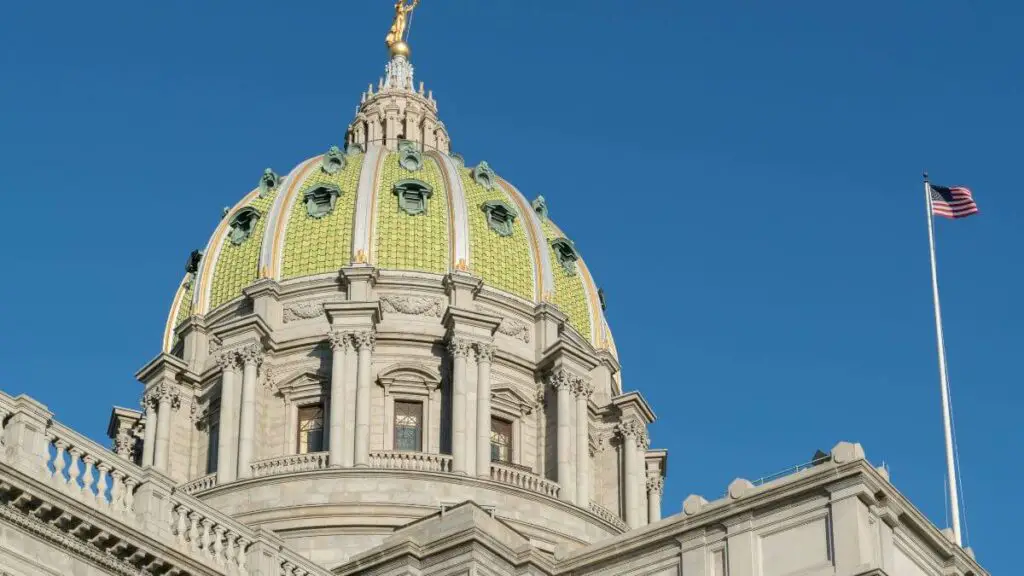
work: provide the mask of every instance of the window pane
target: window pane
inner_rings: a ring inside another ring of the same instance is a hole
[[[397,451],[422,451],[422,403],[414,402],[396,401],[394,405],[394,446]]]
[[[491,457],[492,461],[507,462],[512,462],[512,424],[510,422],[496,418],[492,418],[491,425]]]
[[[297,453],[304,454],[312,452],[318,452],[323,450],[323,409],[321,405],[317,405],[298,408],[298,430]]]

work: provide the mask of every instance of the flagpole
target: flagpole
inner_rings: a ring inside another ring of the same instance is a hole
[[[932,287],[936,328],[944,430],[950,505],[955,543],[962,546],[957,485],[952,437],[948,379],[938,285],[936,254],[934,235],[934,218],[932,206],[931,189],[927,174],[924,173],[924,182],[930,253]]]

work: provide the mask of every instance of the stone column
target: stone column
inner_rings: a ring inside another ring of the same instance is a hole
[[[143,400],[143,405],[145,413],[145,422],[143,448],[142,467],[153,466],[155,462],[154,457],[158,417],[155,404],[155,398],[151,395],[146,395]]]
[[[351,337],[349,333],[336,330],[329,333],[332,352],[332,368],[330,388],[329,438],[328,442],[329,458],[329,464],[333,467],[339,467],[343,465],[343,451],[345,420],[345,400],[346,396],[345,361],[348,349],[351,343]]]
[[[477,343],[475,347],[477,355],[477,363],[478,371],[477,375],[476,414],[476,475],[485,478],[490,478],[490,442],[491,420],[491,364],[495,348],[492,344],[482,343]]]
[[[237,445],[234,441],[237,428],[234,417],[235,411],[234,403],[238,365],[238,356],[237,351],[232,350],[221,352],[216,360],[222,371],[221,382],[221,392],[218,429],[217,484],[221,485],[235,479],[235,470],[232,466],[232,451]]]
[[[618,424],[617,428],[622,440],[621,447],[623,451],[623,476],[625,485],[623,490],[625,499],[624,508],[626,524],[631,528],[636,528],[641,525],[639,514],[639,476],[641,461],[639,454],[642,430],[642,426],[634,420],[629,420]]]
[[[593,392],[591,384],[581,379],[576,382],[573,390],[576,400],[576,479],[576,505],[589,510],[590,498],[590,488],[589,484],[590,474],[589,466],[590,462],[589,451],[589,412],[588,407],[589,399]]]
[[[236,478],[246,478],[251,476],[251,465],[255,446],[256,406],[258,367],[262,360],[262,347],[258,344],[251,344],[241,348],[240,355],[243,365],[243,373],[241,397],[237,467]]]
[[[648,498],[648,523],[654,523],[660,521],[661,517],[661,498],[663,489],[664,481],[661,476],[649,475],[646,482],[646,486]]]
[[[375,342],[375,334],[371,331],[365,331],[354,334],[354,344],[358,351],[357,362],[356,419],[354,446],[354,467],[365,467],[369,465],[370,421],[370,404],[371,357]]]
[[[466,432],[467,402],[466,364],[468,354],[470,350],[470,342],[464,338],[458,337],[453,337],[449,340],[448,349],[452,355],[453,365],[452,398],[452,445],[453,471],[462,474],[467,474],[467,445]]]
[[[557,451],[557,473],[560,489],[559,493],[560,499],[569,502],[576,502],[576,479],[572,474],[572,461],[571,450],[572,432],[570,419],[573,411],[571,396],[571,390],[578,377],[563,369],[558,369],[548,375],[548,382],[556,391],[556,407],[557,429],[556,437]]]
[[[177,391],[173,385],[165,382],[159,385],[156,391],[158,405],[157,410],[156,442],[154,458],[154,466],[165,474],[169,472],[170,448],[170,431],[172,406],[177,405],[180,401]]]

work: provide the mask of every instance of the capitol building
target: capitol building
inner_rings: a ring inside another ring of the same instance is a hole
[[[190,254],[162,333],[162,349],[136,375],[142,394],[111,410],[106,447],[62,424],[60,416],[28,396],[0,396],[0,575],[491,576],[986,576],[970,550],[957,546],[890,483],[886,470],[870,464],[860,444],[841,442],[787,474],[756,482],[738,478],[715,494],[688,496],[676,516],[662,517],[662,496],[670,455],[647,435],[657,411],[622,373],[600,290],[569,230],[556,225],[563,202],[519,189],[483,161],[468,163],[456,153],[433,92],[415,77],[403,19],[415,6],[398,3],[383,77],[358,96],[358,109],[338,143],[281,174],[268,170],[238,177],[239,185],[257,183],[228,208],[204,248]]]

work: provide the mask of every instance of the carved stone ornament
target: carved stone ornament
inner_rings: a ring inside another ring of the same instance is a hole
[[[328,337],[333,351],[344,351],[353,346],[352,337],[352,332],[337,330],[333,330],[328,333]]]
[[[474,347],[476,352],[476,358],[478,362],[492,362],[494,353],[496,348],[493,344],[483,343],[474,343]]]
[[[317,318],[325,315],[323,304],[317,301],[306,301],[292,304],[283,308],[283,322],[288,323],[296,321]]]
[[[449,352],[451,353],[453,357],[468,357],[472,347],[473,342],[471,340],[461,337],[456,336],[449,339],[447,347]]]
[[[547,383],[556,390],[567,389],[571,392],[580,385],[581,377],[564,368],[558,368],[546,374]]]
[[[114,442],[114,450],[116,454],[126,459],[130,459],[132,450],[135,443],[135,439],[132,435],[130,430],[126,428],[121,428],[117,433]]]
[[[399,163],[401,167],[408,171],[413,172],[420,170],[423,165],[422,155],[415,142],[405,141],[399,142]]]
[[[262,381],[263,387],[266,391],[271,393],[276,392],[277,378],[277,374],[273,365],[265,365],[262,370]]]
[[[180,408],[181,404],[180,393],[176,385],[167,382],[163,382],[151,388],[144,398],[144,406],[147,402],[150,407],[158,407],[161,402],[169,402],[172,409],[176,410]]]
[[[660,476],[649,476],[646,481],[646,485],[648,493],[653,493],[660,494],[663,492],[664,484],[664,479]]]
[[[638,448],[644,448],[646,433],[642,424],[635,419],[632,419],[616,424],[616,433],[620,435],[624,440],[631,439]]]
[[[424,315],[429,316],[442,317],[445,305],[443,299],[417,296],[393,295],[382,295],[380,298],[382,308],[385,313],[399,313],[413,315]]]
[[[534,210],[537,215],[542,221],[547,220],[548,216],[548,209],[545,198],[543,196],[539,196],[533,200],[531,204]]]
[[[571,390],[573,395],[577,397],[584,397],[588,400],[593,393],[593,387],[591,383],[585,379],[580,378],[573,382]]]
[[[324,155],[321,161],[321,169],[323,172],[331,175],[336,174],[345,168],[347,162],[345,156],[337,146],[331,146]]]
[[[215,360],[219,368],[223,371],[230,371],[238,369],[240,360],[236,350],[221,350],[216,355]]]
[[[362,332],[357,332],[353,334],[353,341],[356,349],[360,351],[365,350],[373,351],[375,347],[375,333],[371,331],[364,331]]]
[[[238,350],[238,355],[244,366],[245,365],[253,364],[259,366],[263,361],[263,347],[258,343],[251,343],[242,346]]]
[[[486,161],[482,161],[471,171],[471,176],[475,182],[489,190],[494,187],[496,177],[494,172],[490,167]]]
[[[266,168],[261,176],[259,184],[259,196],[262,198],[269,192],[277,188],[280,183],[281,178],[270,168]]]
[[[531,327],[526,323],[517,319],[507,318],[503,318],[497,329],[499,333],[522,341],[525,343],[529,343],[531,339]]]

